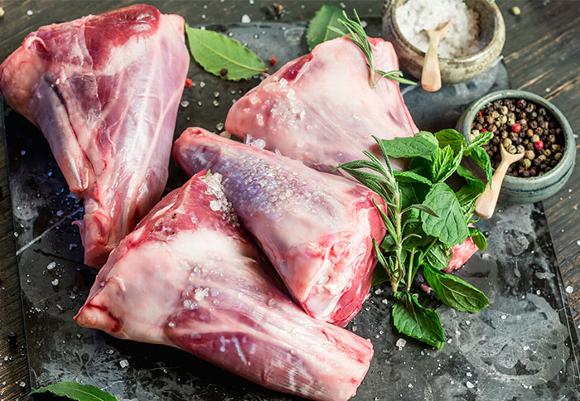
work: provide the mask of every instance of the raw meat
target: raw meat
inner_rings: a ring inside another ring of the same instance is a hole
[[[372,246],[372,238],[380,242],[385,234],[384,225],[371,199],[379,199],[374,193],[348,179],[314,170],[297,161],[254,147],[229,140],[198,128],[188,128],[174,145],[174,155],[181,166],[190,174],[206,169],[223,174],[225,192],[247,229],[254,235],[282,278],[291,294],[307,313],[316,318],[340,325],[348,323],[360,309],[370,287],[372,272],[376,259]]]
[[[361,151],[368,149],[375,151],[377,147],[371,135],[387,139],[399,136],[411,136],[418,131],[405,105],[399,89],[399,84],[389,79],[380,79],[373,88],[369,80],[369,71],[364,54],[347,38],[338,38],[320,44],[310,53],[288,63],[235,103],[229,111],[225,124],[226,130],[241,138],[259,138],[265,141],[267,149],[274,150],[319,170],[334,172],[339,164],[364,157]],[[391,44],[381,39],[368,38],[372,45],[376,68],[386,71],[398,69],[398,59]]]
[[[373,351],[371,343],[344,329],[310,318],[281,291],[278,282],[270,275],[273,271],[241,229],[222,190],[219,174],[200,172],[180,188],[167,195],[138,226],[112,253],[107,263],[99,273],[87,301],[75,318],[81,326],[101,329],[116,337],[177,347],[263,386],[314,400],[341,401],[351,398],[367,372]]]
[[[471,238],[467,238],[462,244],[455,245],[451,250],[452,254],[449,264],[445,272],[450,273],[461,268],[466,262],[472,256],[479,250]]]
[[[146,5],[136,5],[96,16],[89,16],[71,22],[46,26],[28,35],[21,46],[0,66],[0,89],[10,105],[42,130],[72,192],[84,199],[85,215],[80,227],[85,253],[85,263],[97,267],[104,263],[109,253],[159,199],[166,183],[169,158],[178,107],[189,63],[189,56],[184,43],[184,20],[176,15],[163,15],[156,8]]]

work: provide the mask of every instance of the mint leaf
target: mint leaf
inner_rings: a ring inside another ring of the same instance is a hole
[[[266,71],[267,69],[263,61],[251,50],[246,47],[240,42],[224,35],[213,31],[194,28],[187,25],[185,29],[190,51],[196,62],[208,72],[221,78],[234,81],[251,78],[258,74]]]
[[[117,401],[117,398],[109,393],[94,386],[82,384],[70,381],[63,381],[36,389],[31,394],[40,393],[51,393],[57,396],[65,397],[77,401]]]
[[[408,170],[406,171],[394,171],[393,173],[398,182],[409,182],[411,183],[416,182],[431,186],[432,182],[427,178],[412,171]]]
[[[475,205],[475,203],[479,196],[483,193],[485,189],[485,185],[479,181],[468,181],[467,184],[463,185],[456,194],[458,200],[464,213],[469,213]]]
[[[462,152],[460,152],[456,155],[451,147],[448,145],[441,149],[439,148],[435,150],[433,161],[431,168],[432,182],[443,182],[452,175],[460,164],[462,157]]]
[[[428,284],[439,299],[445,304],[459,311],[474,313],[478,312],[489,305],[489,301],[484,293],[466,281],[455,275],[443,273],[427,265],[423,266],[423,275]]]
[[[462,177],[467,181],[475,181],[481,183],[484,188],[485,186],[485,182],[484,182],[478,177],[469,169],[460,164],[457,168],[456,171],[457,174]]]
[[[433,210],[438,215],[436,217],[421,211],[422,227],[425,233],[429,235],[437,238],[447,246],[451,246],[463,242],[469,234],[465,218],[459,202],[453,190],[446,183],[437,183],[430,189],[425,198],[423,204]]]
[[[339,21],[342,15],[342,9],[333,5],[323,5],[315,14],[315,15],[310,22],[306,34],[306,40],[310,51],[311,51],[317,44],[342,36],[330,28],[332,27],[340,29],[342,25]]]
[[[493,133],[488,131],[484,132],[480,132],[476,137],[472,139],[468,147],[468,149],[474,148],[475,147],[479,147],[485,144],[490,141],[493,137]]]
[[[456,155],[465,145],[465,139],[463,135],[457,131],[453,129],[446,129],[439,131],[434,134],[438,141],[440,148],[445,148],[446,146],[450,146]]]
[[[387,156],[397,158],[411,158],[418,157],[430,160],[438,145],[437,141],[433,135],[429,132],[421,131],[413,137],[399,137],[389,140],[379,140],[383,145],[383,149]]]
[[[485,174],[487,181],[491,181],[492,176],[493,172],[492,164],[488,154],[483,148],[479,147],[474,147],[469,149],[466,153],[468,157],[472,159],[479,167],[481,167]]]
[[[438,315],[434,310],[423,307],[419,302],[417,294],[403,293],[395,293],[395,302],[392,308],[392,315],[394,325],[399,332],[408,336],[414,338],[439,349],[443,348],[445,341],[445,335]]]
[[[483,233],[478,229],[474,227],[469,227],[469,235],[479,250],[483,251],[483,250],[487,249],[488,244],[487,243],[487,239]]]
[[[443,270],[447,268],[449,264],[451,257],[450,253],[447,247],[440,243],[436,243],[436,244],[432,246],[424,256],[423,263],[428,265],[438,270]]]
[[[420,183],[408,182],[409,183],[401,182],[399,184],[399,189],[401,200],[401,206],[403,209],[406,208],[412,204],[422,203],[429,189],[429,187]]]

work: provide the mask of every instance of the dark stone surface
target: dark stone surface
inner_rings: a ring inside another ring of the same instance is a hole
[[[480,315],[459,314],[442,306],[440,310],[449,342],[443,351],[430,350],[411,340],[400,350],[395,345],[399,337],[393,330],[384,293],[374,293],[349,328],[374,342],[375,354],[370,371],[355,400],[542,400],[575,399],[575,379],[578,375],[577,340],[563,292],[563,287],[541,205],[513,206],[499,212],[481,227],[489,232],[490,250],[474,257],[460,274],[487,292],[492,305]],[[177,350],[116,340],[97,331],[78,328],[71,319],[83,302],[95,274],[81,264],[82,252],[77,229],[70,223],[82,215],[81,204],[71,196],[41,134],[16,113],[9,111],[6,119],[13,209],[15,219],[29,358],[33,385],[40,385],[63,379],[79,380],[106,388],[122,398],[145,400],[288,400],[292,398],[264,390]],[[431,99],[419,89],[405,89],[405,96],[417,124],[426,130],[452,126],[466,104],[489,90],[507,87],[507,75],[501,63],[491,73],[472,82],[447,88]],[[190,103],[180,109],[176,133],[193,123],[214,130],[223,120],[231,102],[258,82],[229,83],[209,75],[193,64],[189,74],[196,86],[185,91],[184,99]],[[233,36],[246,42],[266,60],[275,55],[282,63],[304,52],[301,24],[269,24],[230,26]],[[173,165],[170,186],[179,185],[184,178]]]

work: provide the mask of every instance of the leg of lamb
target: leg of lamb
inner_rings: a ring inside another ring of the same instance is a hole
[[[338,164],[362,158],[362,150],[378,150],[371,135],[386,139],[402,136],[412,136],[418,131],[406,107],[400,92],[398,83],[388,79],[380,79],[373,88],[370,83],[367,62],[362,52],[348,38],[338,38],[320,44],[310,53],[288,63],[236,102],[228,113],[225,126],[229,132],[241,138],[252,137],[264,140],[268,149],[300,161],[318,170],[335,172]],[[399,69],[397,56],[391,44],[381,39],[369,38],[373,51],[376,68],[386,71]]]
[[[109,253],[159,199],[166,184],[169,159],[178,106],[189,64],[189,55],[184,43],[184,20],[176,15],[163,15],[156,8],[146,5],[136,5],[99,15],[86,17],[70,22],[45,26],[27,36],[21,46],[0,65],[0,89],[9,105],[39,127],[46,138],[71,191],[84,199],[85,215],[80,227],[85,251],[85,263],[98,268],[104,263]]]
[[[371,343],[346,330],[311,318],[290,300],[271,273],[275,274],[240,227],[222,188],[219,175],[201,172],[189,180],[185,185],[166,196],[137,227],[111,254],[106,264],[100,271],[87,301],[74,319],[82,326],[100,329],[116,337],[177,347],[265,387],[318,401],[345,401],[352,397],[367,372],[373,351]]]
[[[198,128],[190,128],[183,133],[174,146],[174,156],[185,171],[190,174],[207,169],[221,174],[224,178],[225,193],[245,226],[254,235],[277,270],[295,300],[313,317],[339,325],[347,324],[360,309],[370,287],[372,274],[376,259],[372,245],[373,238],[380,242],[385,234],[384,226],[372,200],[379,198],[373,192],[346,178],[313,170],[300,162],[254,147],[226,139]]]

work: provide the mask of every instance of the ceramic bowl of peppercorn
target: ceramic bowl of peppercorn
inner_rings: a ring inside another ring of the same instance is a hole
[[[575,164],[576,150],[574,134],[568,121],[558,108],[542,97],[530,92],[515,90],[503,90],[488,94],[472,104],[459,119],[457,127],[469,140],[480,132],[489,131],[494,135],[485,147],[495,169],[501,160],[501,146],[511,154],[523,153],[524,157],[509,167],[501,189],[501,198],[512,203],[529,203],[541,201],[555,194],[561,190],[571,175]]]

